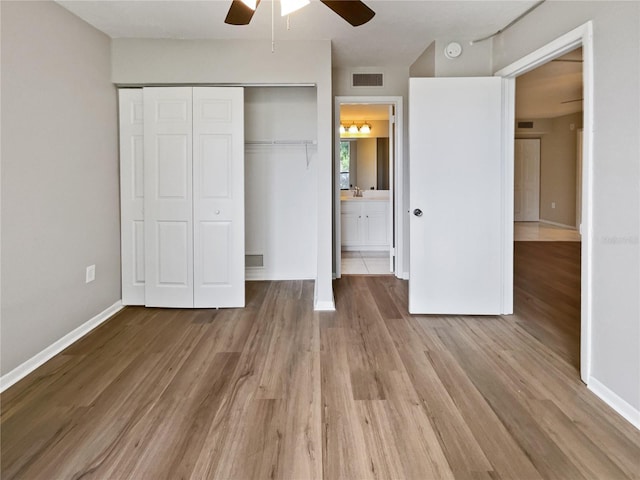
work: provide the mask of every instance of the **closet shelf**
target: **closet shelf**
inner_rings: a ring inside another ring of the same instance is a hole
[[[317,146],[317,140],[258,140],[256,141],[245,141],[245,146],[304,146],[305,150],[306,165],[308,170],[310,162],[309,150],[309,146]]]

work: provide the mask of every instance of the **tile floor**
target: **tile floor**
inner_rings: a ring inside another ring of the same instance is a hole
[[[356,274],[373,275],[390,274],[389,252],[385,251],[342,251],[341,272],[344,275]]]
[[[581,241],[581,237],[578,231],[574,229],[566,228],[538,222],[514,222],[514,241]]]
[[[385,251],[342,251],[341,273],[345,275],[378,275],[391,274],[389,266],[389,254]],[[514,241],[581,241],[580,235],[576,230],[538,222],[514,222]]]

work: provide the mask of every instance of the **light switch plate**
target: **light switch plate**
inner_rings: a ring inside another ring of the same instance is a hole
[[[89,283],[95,280],[95,265],[91,265],[86,268],[86,283]]]

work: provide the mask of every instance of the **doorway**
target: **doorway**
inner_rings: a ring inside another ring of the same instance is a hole
[[[395,246],[401,244],[401,229],[398,214],[400,193],[398,187],[401,183],[401,161],[402,97],[336,97],[335,112],[336,152],[334,191],[335,195],[334,225],[335,239],[335,275],[337,279],[343,274],[396,274],[401,263],[401,252]]]
[[[514,311],[522,328],[538,334],[548,348],[575,368],[579,369],[580,333],[580,236],[577,230],[576,214],[580,209],[576,192],[581,181],[578,165],[578,134],[583,122],[582,48],[578,48],[518,77],[516,81],[516,134],[514,155]]]
[[[516,79],[554,60],[561,60],[563,56],[582,47],[582,57],[579,68],[583,81],[581,101],[583,105],[583,126],[580,164],[581,168],[580,182],[576,180],[581,200],[579,207],[580,217],[575,228],[582,234],[582,241],[578,247],[579,255],[580,283],[578,303],[579,319],[579,360],[580,376],[584,383],[589,381],[591,352],[591,326],[592,292],[591,287],[592,265],[592,250],[591,246],[592,228],[591,216],[592,206],[592,153],[593,109],[592,105],[593,91],[593,64],[592,23],[588,22],[532,53],[497,72],[496,75],[505,78],[505,152],[506,158],[514,158],[513,130],[506,126],[516,124]],[[545,209],[554,210],[558,205],[552,200],[545,200],[541,189],[541,216],[545,215]],[[505,222],[514,222],[514,211],[507,208]],[[506,162],[507,176],[513,178],[514,164]],[[567,212],[567,218],[576,218],[577,209]],[[505,291],[503,295],[514,295],[513,291]],[[507,200],[510,192],[515,190],[506,188]],[[575,166],[578,161],[575,156],[571,159]],[[579,99],[566,99],[567,104]],[[573,127],[577,136],[577,127],[574,123]],[[571,227],[572,220],[565,222]]]

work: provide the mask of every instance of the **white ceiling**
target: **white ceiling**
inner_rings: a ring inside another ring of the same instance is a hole
[[[523,119],[551,118],[583,111],[583,101],[575,101],[583,98],[582,49],[580,48],[523,75],[516,79],[516,118]]]
[[[285,19],[279,16],[279,4],[276,3],[275,32],[276,40],[332,39],[333,67],[410,65],[434,39],[468,39],[486,36],[502,28],[534,4],[536,0],[488,1],[481,0],[469,1],[447,0],[441,1],[419,0],[364,0],[377,14],[368,24],[354,28],[317,0],[312,0],[311,4],[291,15],[291,28],[287,32]],[[57,0],[60,4],[112,38],[238,39],[271,39],[271,1],[263,0],[249,26],[231,26],[223,23],[231,0],[188,1],[182,0],[149,1],[144,0]]]

